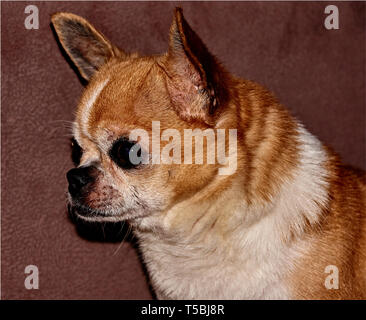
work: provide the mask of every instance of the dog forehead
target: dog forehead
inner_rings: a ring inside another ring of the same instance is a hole
[[[163,79],[157,74],[153,61],[149,60],[141,60],[143,61],[123,62],[110,66],[101,70],[86,88],[83,94],[78,107],[76,120],[78,124],[78,127],[82,134],[91,139],[97,133],[98,129],[102,129],[112,125],[113,128],[132,127],[144,127],[150,123],[151,127],[151,118],[154,114],[166,95],[164,91]]]

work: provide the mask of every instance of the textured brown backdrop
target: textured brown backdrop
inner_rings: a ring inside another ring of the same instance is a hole
[[[69,144],[69,125],[83,87],[60,52],[49,25],[51,14],[57,11],[69,11],[86,17],[112,41],[128,50],[151,54],[163,52],[167,47],[168,32],[175,3],[142,2],[136,3],[108,2],[103,4],[94,2],[36,3],[40,13],[40,30],[25,30],[24,25],[26,2],[10,3],[2,2],[1,59],[2,145],[2,275],[2,298],[43,299],[108,299],[147,299],[152,297],[135,250],[129,241],[120,246],[123,235],[122,225],[84,225],[76,228],[66,214],[66,171],[72,167]],[[262,83],[276,93],[282,102],[315,134],[341,154],[346,162],[365,169],[365,3],[336,3],[340,13],[340,30],[327,31],[323,26],[325,5],[334,3],[244,2],[187,3],[182,4],[187,19],[211,49],[233,73]],[[38,265],[40,272],[40,289],[29,291],[24,288],[24,267],[31,264]]]

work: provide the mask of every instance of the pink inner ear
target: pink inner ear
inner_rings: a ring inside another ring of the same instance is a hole
[[[205,97],[199,91],[200,85],[199,87],[196,75],[194,79],[175,74],[173,77],[167,79],[167,88],[170,95],[173,106],[177,112],[183,119],[187,120],[198,119],[205,120],[206,116],[205,108],[206,104]]]
[[[184,19],[181,9],[176,9],[175,16],[170,32],[170,44],[166,64],[168,89],[171,96],[172,103],[181,116],[190,119],[196,118],[207,123],[211,120],[219,102],[224,101],[217,94],[223,95],[221,83],[225,80],[224,72],[216,60],[210,53],[202,41]]]
[[[175,76],[186,79],[188,81],[192,83],[193,85],[198,87],[202,85],[202,80],[199,74],[199,73],[186,55],[182,54],[178,54],[172,58],[169,63],[169,68]]]

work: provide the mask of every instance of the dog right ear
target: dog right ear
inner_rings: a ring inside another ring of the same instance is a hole
[[[112,57],[123,57],[124,53],[119,49],[111,44],[109,40],[105,38],[105,36],[99,32],[86,20],[79,16],[69,13],[60,12],[53,15],[51,20],[60,42],[62,46],[79,71],[81,76],[86,80],[89,81],[95,72]]]

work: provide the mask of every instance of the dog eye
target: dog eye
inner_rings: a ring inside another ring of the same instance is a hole
[[[110,156],[113,161],[120,167],[124,169],[130,169],[135,167],[140,164],[141,160],[140,161],[141,153],[141,146],[137,143],[133,141],[129,141],[129,140],[125,138],[121,138],[115,142],[110,151]]]
[[[82,148],[80,146],[74,138],[72,138],[71,141],[71,154],[72,160],[75,166],[77,166],[81,163],[80,162],[83,152]]]

